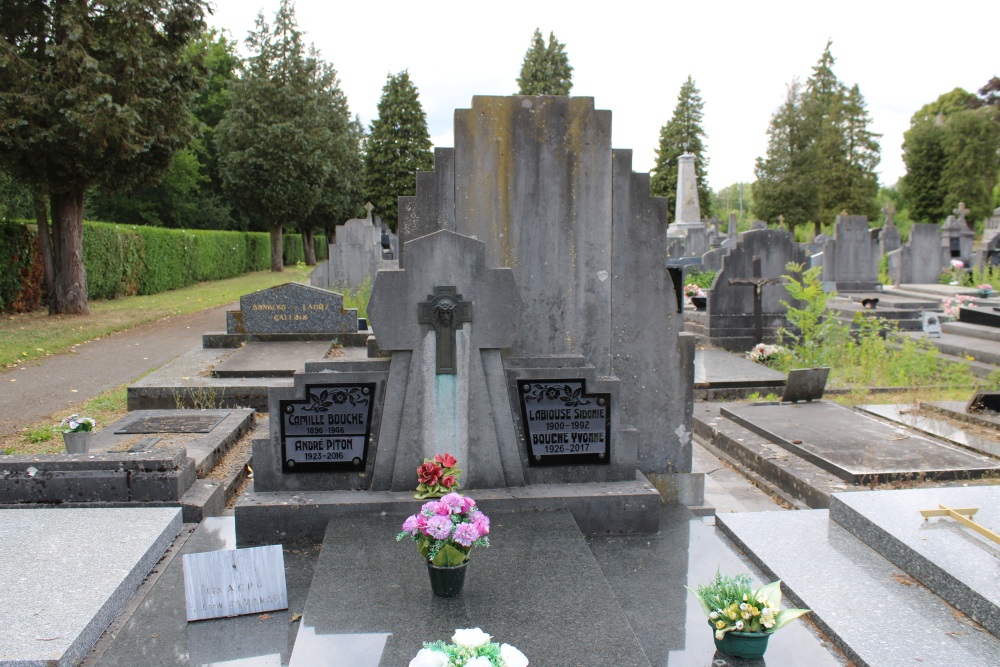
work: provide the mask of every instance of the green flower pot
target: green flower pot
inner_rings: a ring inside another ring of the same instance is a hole
[[[436,566],[428,562],[427,566],[433,593],[438,596],[448,598],[455,597],[461,594],[464,586],[466,569],[468,561],[460,565],[449,567],[442,567]]]
[[[732,631],[725,634],[722,640],[715,639],[715,644],[718,651],[728,656],[746,659],[757,659],[762,658],[766,650],[768,641],[772,633],[752,633]]]

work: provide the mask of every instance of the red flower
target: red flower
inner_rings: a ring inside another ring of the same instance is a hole
[[[456,481],[454,475],[446,475],[441,478],[439,484],[445,488],[449,489],[453,486]]]
[[[445,468],[450,468],[454,467],[457,463],[457,459],[447,452],[443,454],[439,454],[434,457],[434,461],[438,463]]]
[[[422,484],[426,484],[432,486],[437,483],[441,475],[442,470],[435,462],[429,462],[423,464],[417,468],[418,481]]]

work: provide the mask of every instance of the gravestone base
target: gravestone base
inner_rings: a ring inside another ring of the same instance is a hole
[[[600,534],[656,533],[659,528],[661,497],[653,485],[639,472],[634,481],[584,484],[543,484],[501,489],[460,489],[461,493],[475,499],[478,506],[496,522],[506,513],[569,510],[583,534]],[[372,492],[337,491],[311,492],[253,492],[243,495],[235,509],[237,537],[240,547],[264,544],[322,541],[327,524],[332,517],[359,516],[385,514],[403,518],[418,511],[424,501],[414,499],[411,492],[376,491]]]

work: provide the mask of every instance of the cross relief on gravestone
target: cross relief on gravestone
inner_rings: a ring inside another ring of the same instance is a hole
[[[455,286],[434,286],[434,293],[428,296],[426,302],[418,303],[418,323],[423,324],[430,324],[436,332],[436,374],[455,374],[457,366],[455,348],[455,331],[461,328],[464,323],[472,321],[473,303],[462,300],[462,295],[458,294]]]
[[[759,344],[763,342],[763,308],[762,304],[763,286],[768,285],[777,285],[784,284],[784,278],[764,279],[761,275],[761,257],[754,255],[752,262],[752,278],[737,278],[729,279],[729,285],[746,285],[754,287],[754,344]]]

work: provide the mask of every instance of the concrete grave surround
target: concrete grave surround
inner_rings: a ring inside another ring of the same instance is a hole
[[[632,172],[632,151],[611,149],[611,112],[594,109],[593,98],[549,97],[474,97],[472,108],[455,111],[455,149],[436,149],[434,173],[418,173],[415,197],[400,197],[401,267],[409,265],[407,241],[440,230],[451,230],[485,242],[487,266],[512,268],[524,309],[510,352],[515,357],[580,354],[602,375],[621,379],[622,422],[639,429],[638,466],[647,473],[689,472],[690,466],[693,338],[680,335],[682,325],[671,281],[666,269],[665,200],[649,196],[649,174]]]
[[[464,488],[518,486],[524,483],[499,351],[511,347],[521,318],[521,302],[511,268],[487,269],[485,243],[448,231],[440,231],[406,243],[407,269],[379,271],[367,311],[381,351],[393,352],[372,490],[404,490],[414,487],[414,469],[426,459],[447,450],[462,462]],[[435,373],[436,332],[432,326],[418,322],[418,303],[425,302],[438,286],[453,286],[462,299],[473,304],[474,317],[455,331],[457,370],[453,376]]]
[[[824,251],[822,281],[836,283],[837,291],[864,291],[877,289],[880,284],[878,279],[879,249],[878,240],[871,237],[867,216],[838,215],[834,230],[834,238],[826,244]]]
[[[753,278],[753,257],[761,257],[761,279],[778,279],[787,273],[786,265],[790,262],[805,264],[807,260],[806,253],[787,231],[776,229],[762,229],[740,233],[737,245],[722,258],[722,265],[714,280],[708,305],[709,339],[713,345],[734,352],[746,352],[754,346],[754,287],[750,285],[731,285],[730,279]],[[762,286],[763,333],[765,341],[775,340],[780,327],[787,326],[786,309],[781,302],[792,300],[786,288],[780,284]]]
[[[89,509],[34,509],[0,510],[0,591],[0,612],[5,620],[0,639],[0,667],[71,667],[80,663],[152,569],[182,528],[179,508],[139,508]]]
[[[342,295],[331,291],[298,283],[287,283],[245,295],[240,298],[240,310],[227,312],[227,334],[320,334],[353,333],[357,332],[357,309],[344,309]]]

